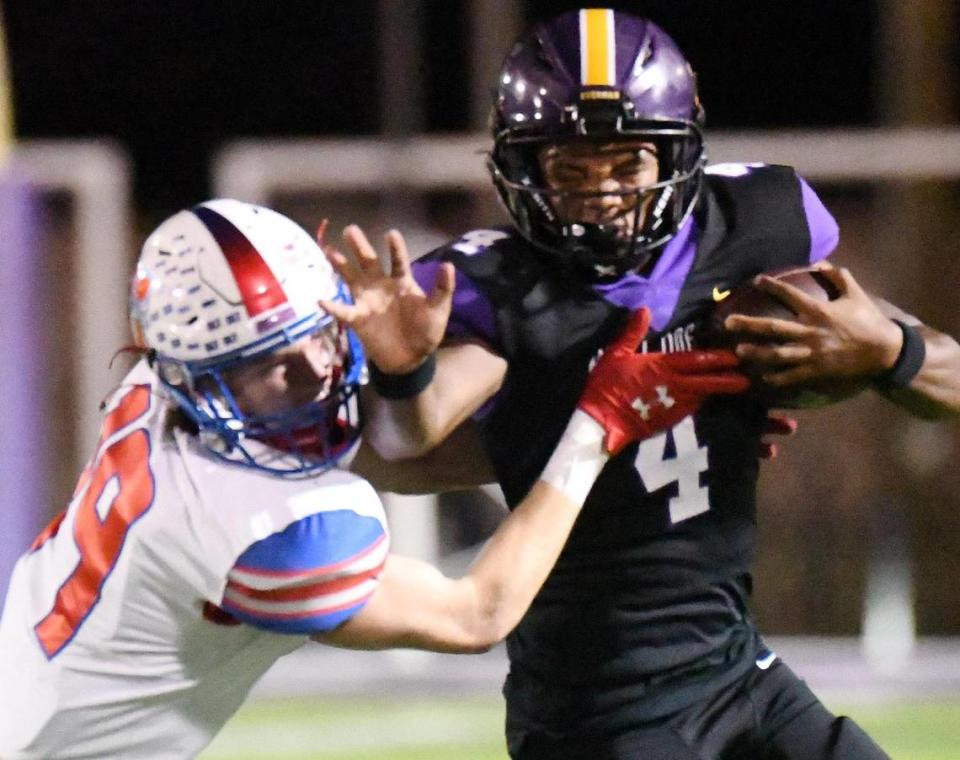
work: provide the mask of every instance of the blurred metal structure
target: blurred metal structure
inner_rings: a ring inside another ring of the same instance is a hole
[[[470,105],[469,122],[470,128],[479,131],[486,128],[491,102],[491,83],[496,82],[503,57],[508,53],[504,41],[518,39],[523,27],[522,13],[518,0],[468,0],[466,13],[469,26],[467,36],[470,48],[467,52],[469,64],[470,92]]]
[[[129,162],[125,152],[114,144],[101,141],[59,141],[25,141],[18,143],[12,156],[12,164],[16,171],[40,193],[66,193],[73,202],[77,243],[73,290],[74,313],[64,311],[58,318],[72,325],[77,344],[76,376],[72,378],[77,419],[75,449],[70,452],[58,452],[60,456],[68,455],[70,467],[78,474],[97,439],[101,402],[122,374],[109,368],[110,356],[130,342],[126,321],[128,284],[130,275],[132,217],[131,176]]]
[[[420,19],[424,16],[423,0],[378,0],[381,37],[380,77],[381,131],[386,136],[399,137],[415,134],[423,130],[424,123],[423,108],[423,49]],[[402,40],[404,44],[395,44],[397,40]]]
[[[5,597],[8,578],[18,557],[36,534],[44,517],[43,508],[47,499],[46,466],[48,462],[44,432],[45,408],[42,340],[43,326],[40,319],[39,292],[42,286],[36,249],[36,211],[34,194],[29,184],[8,168],[0,167],[0,292],[4,294],[0,302],[0,405],[4,411],[3,423],[0,427],[0,510],[4,516],[4,528],[0,533],[0,609]]]
[[[6,411],[0,438],[0,505],[8,520],[0,541],[0,604],[15,560],[50,516],[51,505],[64,506],[73,484],[98,436],[101,401],[121,375],[109,368],[110,356],[129,341],[125,318],[132,205],[129,164],[124,151],[110,144],[92,141],[28,141],[14,144],[0,184],[0,223],[3,266],[0,278],[4,299],[0,312],[0,345],[3,357],[0,373],[0,403]],[[75,225],[74,250],[50,250],[50,231],[44,228],[43,198],[48,195],[68,197]],[[51,401],[54,395],[70,400],[68,410]],[[73,361],[65,373],[60,358],[65,352]]]
[[[13,104],[12,89],[8,71],[4,25],[2,15],[2,7],[0,7],[0,167],[6,161],[13,142]]]
[[[482,155],[489,147],[489,138],[484,132],[459,136],[418,137],[394,141],[380,138],[344,139],[243,140],[230,143],[217,153],[212,165],[212,180],[215,193],[253,202],[263,202],[279,192],[409,187],[416,189],[486,189],[489,182]],[[808,179],[854,181],[949,179],[960,177],[960,127],[858,130],[782,130],[775,132],[717,132],[708,134],[711,163],[748,160],[793,165]]]

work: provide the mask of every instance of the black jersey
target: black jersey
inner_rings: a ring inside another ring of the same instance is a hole
[[[757,639],[747,611],[754,544],[758,444],[766,412],[754,398],[742,396],[714,398],[671,430],[629,447],[608,463],[595,484],[560,559],[526,616],[509,638],[508,720],[513,728],[561,733],[666,713],[697,697],[699,678],[737,678],[752,663]],[[614,283],[592,287],[567,276],[510,228],[476,231],[414,263],[418,278],[426,284],[439,261],[453,261],[458,279],[449,333],[482,339],[509,361],[505,383],[496,397],[477,416],[485,446],[510,506],[519,502],[538,478],[575,407],[593,359],[621,330],[630,313],[644,304],[653,311],[652,328],[641,351],[682,351],[697,347],[698,331],[718,294],[760,272],[823,258],[836,244],[836,226],[811,189],[788,167],[727,165],[708,172],[698,210],[666,247],[647,277],[631,274]]]

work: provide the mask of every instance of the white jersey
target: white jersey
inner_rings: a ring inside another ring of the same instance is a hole
[[[108,406],[100,443],[63,518],[48,527],[14,569],[0,627],[0,758],[183,758],[196,756],[240,705],[256,680],[280,657],[301,646],[312,632],[329,630],[359,610],[373,592],[387,552],[386,522],[379,498],[368,482],[337,469],[309,479],[284,479],[218,460],[182,430],[165,430],[170,406],[151,370],[142,362],[131,372]]]

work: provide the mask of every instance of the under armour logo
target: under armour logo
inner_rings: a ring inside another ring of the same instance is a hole
[[[639,413],[640,417],[644,420],[648,420],[651,407],[643,402],[642,398],[636,397],[631,404],[631,407]]]
[[[676,401],[669,393],[669,389],[665,384],[654,387],[658,397],[647,403],[639,396],[631,402],[631,408],[638,412],[641,418],[645,421],[649,420],[651,411],[656,404],[660,404],[663,408],[668,409],[675,405]]]
[[[655,388],[657,393],[659,402],[667,409],[671,408],[676,403],[674,399],[670,396],[668,387],[664,385],[660,385]]]

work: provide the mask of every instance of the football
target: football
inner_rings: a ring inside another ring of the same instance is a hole
[[[732,289],[729,294],[715,304],[707,326],[708,341],[712,346],[732,349],[738,342],[762,342],[758,338],[726,330],[723,323],[731,314],[792,320],[797,316],[786,304],[758,287],[750,280]],[[764,404],[770,407],[790,409],[814,408],[824,406],[850,397],[867,387],[867,382],[860,380],[833,379],[781,388],[773,388],[765,385],[760,378],[759,369],[746,365],[744,370],[754,378],[754,387]],[[813,298],[825,302],[839,297],[839,292],[831,280],[818,268],[808,266],[772,271],[765,274],[800,289]]]

